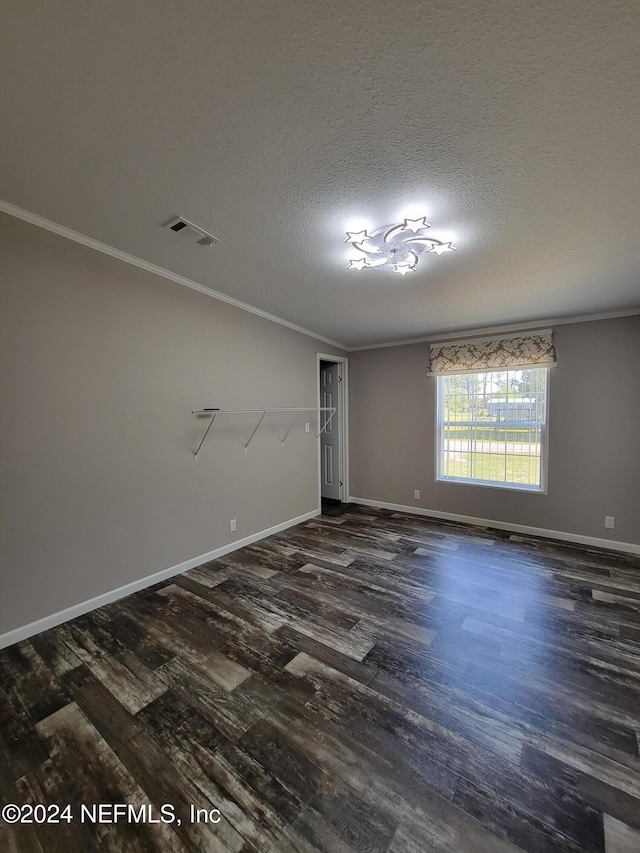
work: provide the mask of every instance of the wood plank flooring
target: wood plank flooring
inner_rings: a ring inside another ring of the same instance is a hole
[[[221,851],[233,853],[428,853],[507,853],[511,851],[590,853],[640,853],[640,561],[636,558],[352,505],[342,514],[324,515],[96,611],[0,652],[0,803],[71,807],[70,822],[0,824],[0,851]],[[79,808],[99,804],[129,804],[125,818],[106,811],[102,823]],[[206,810],[209,820],[192,820],[191,806]]]

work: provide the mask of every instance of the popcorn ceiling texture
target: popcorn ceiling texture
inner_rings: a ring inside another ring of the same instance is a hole
[[[0,116],[7,131],[0,140],[0,198],[351,346],[499,324],[640,308],[640,268],[637,227],[640,218],[640,175],[637,139],[640,116],[639,60],[640,4],[632,0],[515,3],[511,0],[453,0],[446,4],[288,0],[235,3],[71,0],[58,4],[24,0],[5,9],[0,48]],[[350,249],[342,243],[351,219],[364,217],[373,229],[399,219],[407,215],[426,215],[435,237],[452,240],[459,250],[444,257],[424,257],[417,272],[406,277],[345,270]],[[222,243],[207,251],[159,227],[179,213],[222,237]]]

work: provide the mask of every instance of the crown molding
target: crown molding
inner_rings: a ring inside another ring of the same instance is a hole
[[[453,330],[445,333],[423,336],[417,338],[351,347],[346,347],[347,351],[352,352],[422,343],[432,343],[446,341],[458,341],[490,335],[504,333],[527,331],[539,331],[548,327],[594,321],[621,318],[640,314],[640,307],[631,309],[595,314],[543,319],[535,321],[476,328],[459,331]]]
[[[0,198],[0,211],[25,221],[124,262],[177,283],[262,318],[336,347],[343,350],[349,349],[343,344],[325,337],[313,331],[205,286],[185,277],[123,251],[17,206]]]
[[[127,263],[177,283],[252,314],[348,352],[353,352],[431,342],[457,340],[494,334],[523,331],[535,331],[544,327],[618,318],[640,314],[640,308],[586,315],[542,319],[534,321],[473,328],[406,339],[351,347],[296,324],[201,284],[188,278],[130,254],[4,200],[0,199],[0,211],[15,217]]]

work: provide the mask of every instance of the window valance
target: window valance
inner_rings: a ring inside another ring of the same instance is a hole
[[[472,339],[431,344],[428,374],[473,372],[488,370],[502,370],[532,367],[556,367],[556,357],[552,329],[523,334],[504,335],[478,339]]]

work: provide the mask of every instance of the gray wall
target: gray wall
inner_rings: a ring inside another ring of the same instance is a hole
[[[304,434],[304,416],[282,449],[275,427],[284,435],[288,421],[263,425],[246,453],[242,448],[254,424],[248,417],[217,421],[197,463],[191,455],[205,427],[189,411],[203,407],[316,406],[316,352],[341,353],[323,343],[5,215],[0,215],[1,344],[2,536],[0,587],[0,634],[298,516],[317,508],[317,445],[314,432]],[[238,518],[237,533],[229,533],[229,518]]]
[[[542,495],[455,484],[434,482],[435,458],[434,449],[435,379],[426,377],[428,344],[417,344],[352,352],[350,358],[351,495],[363,498],[601,538],[640,545],[640,316],[563,325],[554,328],[559,367],[551,371],[549,414],[549,464],[548,495]],[[616,516],[616,530],[604,530],[604,515]],[[421,500],[413,500],[413,489],[421,489]]]

